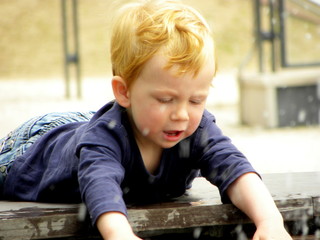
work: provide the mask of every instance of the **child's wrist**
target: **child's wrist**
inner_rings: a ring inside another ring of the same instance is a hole
[[[273,225],[282,226],[284,225],[284,221],[282,216],[279,211],[279,213],[275,213],[271,215],[265,217],[256,221],[255,224],[258,228],[261,225]]]
[[[100,233],[104,239],[117,239],[118,234],[125,235],[132,235],[134,234],[130,225],[125,215],[119,212],[108,212],[103,214],[98,218],[97,222],[97,226]]]

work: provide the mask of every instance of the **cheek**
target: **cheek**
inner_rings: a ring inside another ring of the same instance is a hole
[[[153,132],[162,127],[165,117],[165,111],[161,110],[159,107],[155,107],[151,106],[152,107],[147,107],[145,110],[141,109],[137,112],[135,114],[135,122],[137,126],[142,133],[146,135],[151,132]]]
[[[198,127],[201,121],[203,113],[203,110],[195,110],[194,112],[193,110],[189,116],[190,117],[189,121],[188,130],[188,134],[190,135],[194,133]]]

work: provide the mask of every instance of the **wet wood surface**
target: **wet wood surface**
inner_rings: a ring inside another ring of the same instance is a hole
[[[184,229],[194,229],[215,226],[223,226],[250,223],[250,220],[240,211],[231,204],[221,204],[218,189],[202,178],[195,179],[192,189],[186,195],[172,201],[158,204],[128,208],[128,215],[130,223],[136,233],[141,236],[152,236],[165,233],[178,232]],[[10,202],[0,201],[0,240],[6,240],[43,239],[68,237],[91,238],[97,237],[98,233],[92,228],[86,218],[86,212],[83,205],[33,203],[29,202]],[[264,181],[271,193],[278,207],[286,222],[306,222],[315,220],[319,221],[320,215],[320,172],[313,172],[309,173],[267,174],[262,176]],[[311,238],[304,237],[303,239],[316,239],[315,237]]]

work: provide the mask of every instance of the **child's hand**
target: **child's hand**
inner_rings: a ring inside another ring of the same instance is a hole
[[[256,174],[252,173],[248,173],[243,175],[236,180],[228,189],[228,194],[232,202],[248,216],[254,223],[257,229],[255,234],[252,240],[292,240],[284,227],[283,219],[272,198],[272,197],[266,187],[261,180]]]
[[[102,235],[103,239],[108,240],[141,240],[141,238],[137,237],[133,232],[131,227],[126,217],[126,216],[119,212],[110,212],[102,214],[98,219],[97,222],[97,226],[101,235]]]
[[[281,222],[277,223],[277,221],[275,221],[271,219],[272,220],[267,220],[257,224],[257,229],[252,239],[253,240],[292,240],[292,239],[286,230]]]
[[[124,232],[122,231],[118,231],[117,233],[112,235],[112,236],[107,238],[103,238],[103,239],[108,240],[142,240],[142,239],[136,236],[133,232],[129,233]]]
[[[110,238],[105,239],[107,240],[143,240],[132,233],[130,234],[125,234],[121,232],[120,231],[118,235],[114,235],[114,237]]]

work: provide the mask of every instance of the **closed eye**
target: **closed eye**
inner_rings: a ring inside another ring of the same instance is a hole
[[[171,98],[157,98],[157,101],[161,103],[169,103],[173,101],[173,99]]]
[[[198,99],[190,99],[189,101],[191,104],[198,105],[202,104],[204,101],[204,99],[200,98]]]

